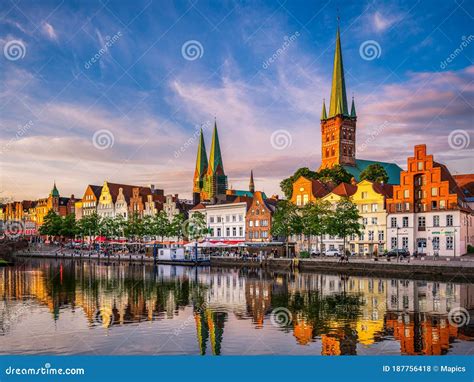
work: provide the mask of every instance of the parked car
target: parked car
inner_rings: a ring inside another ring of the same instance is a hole
[[[310,258],[313,258],[321,256],[321,253],[318,251],[313,251],[310,256],[312,257]]]
[[[410,256],[410,252],[408,250],[404,249],[394,249],[386,253],[386,255],[388,258],[393,257],[398,257],[400,256],[405,258]]]
[[[340,255],[339,252],[339,250],[335,249],[330,249],[325,252],[325,256],[330,257],[336,257]]]

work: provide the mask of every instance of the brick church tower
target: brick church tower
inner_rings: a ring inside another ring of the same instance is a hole
[[[322,161],[320,169],[331,168],[337,164],[344,165],[355,166],[356,162],[356,122],[357,118],[353,98],[350,114],[348,109],[341,47],[339,26],[338,25],[336,37],[336,48],[335,50],[329,114],[326,113],[326,108],[325,101],[323,101],[321,120],[321,149]]]

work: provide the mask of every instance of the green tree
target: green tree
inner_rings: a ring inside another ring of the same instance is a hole
[[[360,221],[361,217],[358,210],[357,206],[347,198],[341,198],[337,203],[331,217],[328,222],[327,233],[338,237],[343,238],[343,244],[344,252],[346,249],[346,238],[351,235],[359,235],[363,227]]]
[[[314,203],[309,203],[301,208],[301,216],[302,232],[308,240],[308,251],[310,250],[310,246],[311,236],[321,236],[321,245],[322,243],[322,238],[323,234],[327,232],[328,223],[332,215],[331,206],[330,202],[324,201],[318,201]]]
[[[170,227],[170,223],[166,214],[164,211],[160,211],[160,212],[156,214],[153,218],[152,225],[152,231],[155,236],[160,237],[162,242],[164,241],[164,238],[169,236],[171,231]]]
[[[371,164],[364,169],[360,174],[360,180],[366,180],[379,183],[387,183],[389,179],[388,173],[387,172],[383,166],[378,163],[373,163],[375,164]]]
[[[43,220],[43,223],[40,228],[39,231],[41,235],[56,236],[60,236],[61,234],[62,219],[55,211],[51,209],[46,215]]]
[[[199,212],[192,213],[192,215],[184,225],[184,234],[191,240],[197,240],[206,236],[209,231],[207,227],[206,219],[205,215]]]
[[[182,213],[178,213],[180,214],[175,215],[172,220],[170,226],[170,236],[177,237],[178,241],[183,238],[184,234],[185,234],[184,229],[185,217]]]
[[[284,237],[285,239],[287,257],[288,255],[288,250],[289,238],[293,235],[301,233],[303,228],[301,217],[298,207],[289,201],[287,200],[281,200],[278,204],[274,214],[273,213],[271,232],[272,236],[277,237]]]
[[[96,212],[92,213],[92,214],[82,217],[77,224],[78,232],[82,237],[87,236],[96,236],[99,234],[100,224],[101,219]]]
[[[330,181],[335,184],[339,184],[343,182],[347,183],[351,183],[352,176],[345,168],[340,165],[335,165],[333,168],[323,169],[317,173],[317,179],[318,179],[324,182],[328,182]]]
[[[68,214],[62,219],[61,224],[60,231],[60,235],[67,238],[74,238],[77,233],[77,226],[74,214]]]
[[[139,240],[138,239],[143,237],[144,231],[143,221],[142,220],[138,214],[133,214],[135,215],[129,216],[129,217],[125,231],[127,236],[131,237],[135,240]]]

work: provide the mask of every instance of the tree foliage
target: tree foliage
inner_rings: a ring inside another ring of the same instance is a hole
[[[360,176],[360,180],[366,180],[379,183],[387,183],[389,179],[388,173],[387,172],[383,166],[378,163],[375,163],[368,166],[361,172]]]

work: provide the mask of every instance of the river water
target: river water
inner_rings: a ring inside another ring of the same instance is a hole
[[[103,261],[53,260],[30,260],[18,266],[0,268],[0,354],[141,354],[246,355],[254,354],[325,355],[417,354],[422,355],[471,354],[474,350],[474,328],[467,323],[474,307],[474,285],[470,284],[403,279],[310,273],[269,272],[260,270],[205,267],[197,268],[166,265],[157,266],[122,263],[108,264]]]

